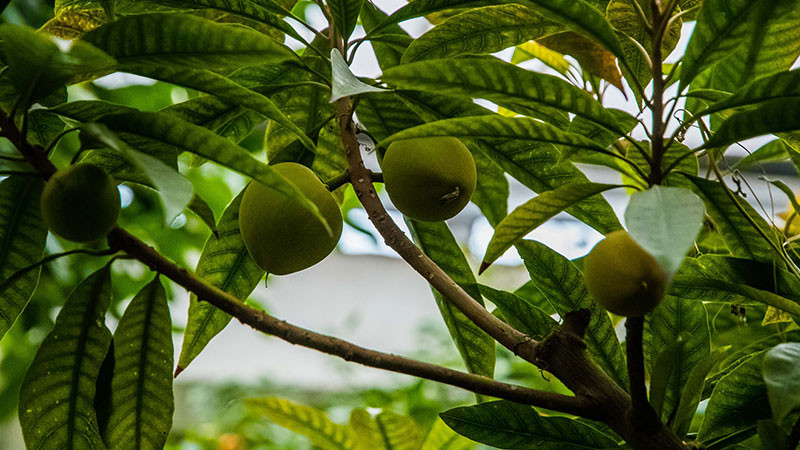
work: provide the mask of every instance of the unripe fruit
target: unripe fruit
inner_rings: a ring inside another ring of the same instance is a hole
[[[44,222],[50,231],[67,240],[78,242],[88,242],[106,236],[115,225],[120,211],[120,195],[115,181],[101,168],[92,164],[80,163],[58,171],[46,182],[42,195],[40,205]]]
[[[332,236],[328,234],[323,224],[297,200],[256,181],[251,182],[245,191],[239,208],[239,222],[241,235],[248,252],[262,269],[271,274],[282,275],[299,271],[318,263],[334,250],[342,232],[343,222],[340,209],[330,192],[311,170],[298,163],[287,162],[277,164],[271,167],[292,183],[315,204],[333,232]]]
[[[381,163],[385,187],[392,202],[402,213],[414,219],[425,221],[441,221],[453,217],[467,205],[476,187],[477,173],[473,157],[464,144],[458,139],[451,137],[429,137],[396,141],[390,144]]]
[[[667,274],[653,257],[637,244],[626,231],[620,230],[610,234],[600,241],[583,260],[583,271],[586,285],[590,294],[599,304],[612,313],[629,317],[642,316],[655,308],[664,296],[668,280]]]

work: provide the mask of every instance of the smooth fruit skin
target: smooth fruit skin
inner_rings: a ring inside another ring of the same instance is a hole
[[[67,240],[78,242],[89,242],[106,236],[116,224],[120,209],[120,195],[115,180],[100,167],[86,163],[80,163],[58,171],[46,182],[42,195],[40,205],[44,222],[50,231]]]
[[[583,269],[586,285],[590,294],[599,304],[612,313],[628,317],[642,316],[655,308],[663,297],[668,283],[668,276],[655,259],[635,242],[626,231],[621,230],[611,233],[598,243],[583,260]]]
[[[429,137],[396,141],[390,144],[381,163],[385,187],[392,202],[400,212],[414,219],[425,221],[442,221],[453,217],[467,205],[475,189],[477,181],[477,170],[472,155],[461,141],[452,137]]]
[[[310,169],[298,163],[287,162],[277,164],[271,167],[292,183],[315,204],[333,232],[333,236],[329,236],[322,223],[295,198],[291,198],[261,183],[254,181],[248,185],[242,199],[239,212],[239,221],[241,236],[249,253],[260,267],[268,273],[279,275],[289,274],[308,268],[319,262],[334,250],[342,233],[343,222],[340,209],[330,192]]]

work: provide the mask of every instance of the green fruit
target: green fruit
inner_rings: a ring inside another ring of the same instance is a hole
[[[667,274],[655,259],[635,242],[626,231],[619,230],[610,234],[596,245],[583,261],[583,269],[586,285],[590,294],[599,304],[612,313],[629,317],[642,316],[655,308],[664,296],[668,281]]]
[[[120,211],[120,195],[115,181],[100,167],[86,163],[80,163],[58,171],[46,182],[42,195],[40,205],[44,221],[50,231],[65,239],[77,242],[88,242],[106,236],[115,225]]]
[[[453,217],[467,205],[476,187],[477,177],[476,167],[472,155],[461,141],[452,137],[430,137],[396,141],[390,144],[381,163],[385,187],[392,202],[400,212],[412,218],[424,221],[441,221]]]
[[[271,274],[282,275],[299,271],[318,263],[335,249],[342,231],[343,222],[339,206],[325,186],[311,170],[301,164],[288,162],[276,164],[272,168],[292,183],[315,204],[333,232],[331,237],[320,221],[297,200],[258,182],[251,182],[244,192],[239,211],[239,222],[242,239],[251,256],[262,269]]]

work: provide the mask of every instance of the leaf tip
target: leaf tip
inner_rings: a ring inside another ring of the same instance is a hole
[[[480,266],[479,269],[478,274],[480,275],[491,266],[492,263],[491,262],[483,261]]]

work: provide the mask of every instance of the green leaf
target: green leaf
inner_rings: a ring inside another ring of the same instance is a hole
[[[468,146],[472,151],[477,171],[477,185],[471,200],[481,211],[487,219],[491,226],[496,226],[507,214],[509,190],[509,183],[502,168],[486,155],[486,150],[489,146],[483,143],[473,143]],[[478,150],[473,150],[476,146]]]
[[[8,77],[24,96],[28,104],[47,95],[70,81],[80,81],[81,78],[90,74],[107,72],[114,67],[115,59],[88,43],[74,43],[66,53],[61,51],[53,38],[18,25],[2,24],[0,28],[0,53],[3,61],[7,66]]]
[[[172,105],[162,110],[183,120],[208,129],[237,143],[242,141],[253,129],[257,124],[263,122],[263,116],[253,110],[225,102],[214,96],[206,95]]]
[[[327,2],[333,20],[333,24],[336,28],[344,41],[346,42],[349,38],[356,26],[358,19],[364,0],[330,0]]]
[[[172,115],[161,112],[132,112],[127,108],[120,108],[102,102],[92,101],[76,101],[48,110],[60,115],[83,122],[94,121],[100,122],[113,131],[134,134],[182,149],[249,176],[282,193],[297,199],[327,227],[327,223],[317,210],[316,205],[304,196],[296,187],[265,164],[258,161],[246,150],[202,127],[183,121]]]
[[[199,219],[205,223],[214,234],[218,237],[218,233],[214,213],[210,206],[205,200],[196,194],[192,198],[187,208],[194,213]]]
[[[603,369],[623,388],[628,386],[627,370],[624,357],[608,313],[591,300],[584,284],[582,275],[572,262],[543,244],[538,242],[525,240],[517,244],[516,247],[533,281],[547,300],[562,318],[569,312],[585,308],[591,310],[591,319],[587,329],[585,340],[589,352]]]
[[[763,376],[774,420],[780,425],[790,429],[794,423],[796,414],[800,409],[800,344],[792,342],[780,344],[767,352],[763,362]]]
[[[625,217],[630,235],[642,248],[652,255],[667,272],[671,274],[677,270],[702,227],[704,214],[703,201],[696,195],[687,189],[674,187],[654,186],[645,191],[634,193],[631,198],[626,210]]]
[[[617,444],[612,438],[576,420],[560,417],[548,417],[540,415],[532,407],[506,401],[496,401],[473,406],[452,409],[440,414],[441,418],[458,433],[468,438],[484,444],[503,449],[536,450],[579,450],[616,448]]]
[[[762,366],[766,351],[762,351],[723,377],[713,389],[698,435],[698,441],[708,444],[738,432],[755,427],[758,420],[770,417],[770,408],[767,396],[767,390],[762,377]]]
[[[681,77],[679,91],[683,91],[686,86],[705,68],[718,62],[730,54],[730,52],[743,43],[747,36],[746,30],[752,25],[747,20],[765,4],[774,4],[776,0],[769,0],[758,2],[747,0],[704,0],[696,24],[682,61],[681,68]]]
[[[519,206],[501,221],[497,226],[488,246],[482,262],[480,271],[481,273],[507,250],[533,230],[548,220],[571,206],[600,193],[620,186],[595,183],[586,183],[584,184],[568,184],[543,193]]]
[[[472,450],[476,444],[457,434],[450,429],[441,418],[437,418],[426,438],[421,450]]]
[[[351,96],[366,93],[383,91],[383,89],[369,85],[359,80],[350,70],[338,49],[331,49],[331,56],[332,74],[333,82],[331,100],[333,102],[347,96]]]
[[[624,90],[621,74],[617,66],[617,57],[595,41],[575,32],[569,31],[539,39],[537,42],[547,48],[565,55],[570,55],[578,61],[582,69],[589,73],[605,80],[622,91]]]
[[[98,374],[111,341],[111,334],[105,325],[105,313],[109,305],[111,296],[110,266],[106,266],[87,278],[72,292],[58,315],[54,328],[47,336],[39,348],[22,384],[19,403],[19,420],[27,448],[54,449],[105,448],[98,429],[97,418],[93,404]]]
[[[153,13],[124,17],[88,32],[82,36],[82,41],[88,42],[105,51],[124,64],[141,63],[164,66],[179,65],[201,67],[211,70],[223,70],[257,64],[276,64],[297,60],[297,56],[292,50],[263,34],[244,27],[214,22],[194,15]]]
[[[396,414],[390,411],[384,411],[378,414],[373,418],[365,409],[354,409],[351,414],[349,426],[360,450],[419,450],[422,444],[423,437],[419,426],[409,417]]]
[[[467,260],[445,222],[425,222],[406,219],[415,240],[422,250],[458,284],[479,303],[483,306],[483,300],[473,273]],[[441,314],[469,372],[493,378],[495,362],[495,341],[476,325],[447,299],[434,289],[433,292]]]
[[[671,428],[681,439],[687,434],[701,399],[706,378],[710,372],[720,361],[724,353],[720,350],[716,350],[708,356],[700,361],[690,372],[683,387],[678,405],[675,411]]]
[[[381,69],[386,69],[399,64],[402,56],[412,39],[402,28],[395,24],[384,28],[383,33],[383,37],[388,37],[392,39],[388,41],[377,39],[371,39],[372,47]],[[364,28],[368,35],[371,35],[381,22],[386,19],[387,15],[381,11],[369,1],[365,1],[362,7],[361,14],[361,18]]]
[[[558,324],[549,314],[541,309],[536,305],[526,299],[511,293],[504,291],[496,290],[488,286],[480,285],[480,292],[491,302],[497,306],[503,316],[514,328],[535,339],[542,339],[552,331]]]
[[[44,183],[36,177],[14,175],[0,182],[0,244],[0,287],[0,326],[0,338],[2,338],[11,327],[28,302],[39,281],[40,268],[28,271],[9,284],[5,282],[18,271],[40,260],[44,252],[47,235],[47,230],[41,218],[39,201]]]
[[[242,192],[233,199],[223,213],[217,226],[218,236],[211,235],[206,241],[195,272],[196,276],[243,301],[250,295],[264,275],[247,250],[240,235],[238,218]],[[199,301],[196,295],[191,295],[188,319],[176,373],[183,371],[200,353],[212,338],[218,334],[231,321],[231,316],[206,302]]]
[[[423,61],[397,66],[384,71],[381,80],[392,86],[402,89],[418,90],[485,99],[514,111],[526,113],[530,110],[542,112],[545,107],[576,114],[612,130],[621,129],[617,118],[584,91],[555,76],[532,72],[493,58],[460,58],[455,60],[449,59]]]
[[[421,60],[450,58],[465,55],[472,55],[493,53],[550,34],[563,30],[563,26],[549,20],[525,6],[513,4],[505,4],[471,9],[450,18],[413,41],[402,57],[402,62],[407,63]]]
[[[171,224],[177,216],[181,214],[191,201],[193,197],[193,187],[190,181],[185,178],[175,169],[162,162],[158,159],[145,153],[133,149],[120,139],[104,125],[91,123],[81,127],[81,136],[87,135],[122,155],[134,167],[139,170],[158,192],[163,203],[164,207],[166,225]]]
[[[750,138],[770,134],[775,134],[783,132],[790,132],[800,130],[800,103],[795,99],[778,99],[761,103],[754,109],[738,112],[726,119],[712,136],[700,149],[705,149],[726,146]]]
[[[564,75],[568,72],[570,66],[568,62],[562,54],[556,51],[550,49],[536,42],[531,41],[518,45],[515,49],[511,59],[511,63],[517,65],[521,63],[536,58],[551,68]]]
[[[352,431],[347,427],[332,422],[323,411],[307,406],[294,403],[288,400],[275,397],[247,399],[246,404],[253,410],[264,414],[275,423],[285,428],[309,438],[314,445],[324,450],[355,450],[355,446]]]
[[[707,214],[711,217],[725,243],[734,256],[765,261],[774,260],[775,254],[773,249],[763,236],[768,236],[773,243],[777,246],[776,235],[769,225],[754,209],[750,204],[737,196],[731,198],[732,193],[719,182],[686,175],[686,177],[693,185],[694,190],[704,202]]]
[[[786,143],[780,139],[776,139],[765,144],[743,158],[737,161],[732,165],[731,170],[736,170],[743,171],[754,166],[759,166],[763,163],[767,163],[784,161],[789,158],[789,149]]]
[[[668,295],[646,318],[643,342],[645,358],[651,377],[651,402],[656,378],[660,377],[664,380],[661,413],[662,420],[668,420],[674,414],[680,400],[682,391],[687,384],[693,370],[707,358],[710,352],[710,340],[706,310],[702,302]],[[659,371],[659,365],[664,368]]]
[[[137,294],[127,308],[114,334],[114,349],[115,361],[111,395],[112,412],[103,437],[109,449],[123,449],[162,448],[171,428],[174,405],[172,387],[173,348],[171,331],[172,327],[166,293],[158,276]]]

